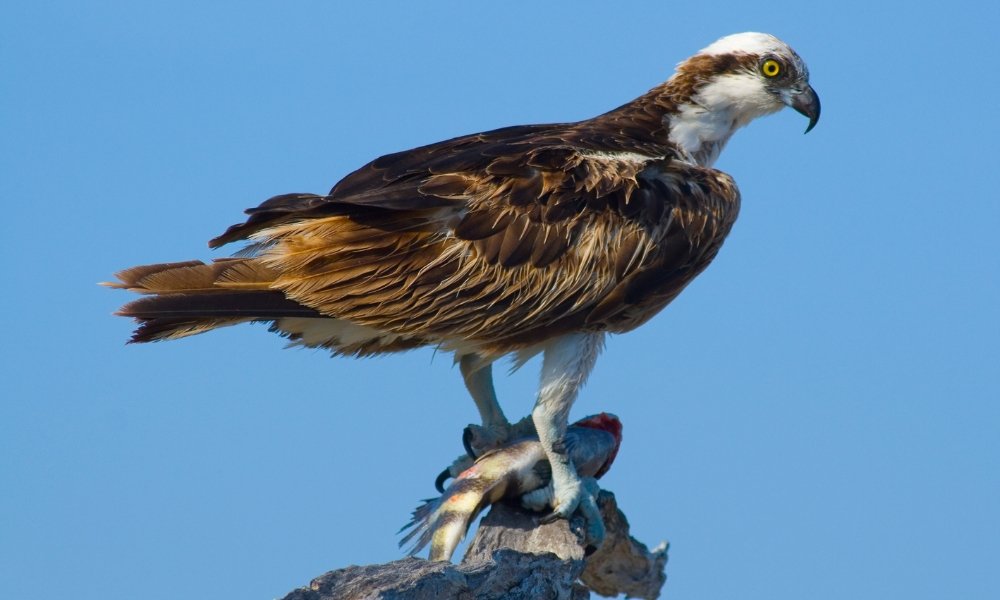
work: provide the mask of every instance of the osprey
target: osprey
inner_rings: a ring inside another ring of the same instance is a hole
[[[378,158],[340,180],[327,195],[296,193],[277,196],[247,211],[248,218],[209,242],[211,248],[246,239],[249,243],[233,258],[148,265],[123,270],[114,286],[147,295],[118,312],[139,321],[131,342],[175,339],[242,322],[264,322],[297,345],[324,348],[338,355],[373,355],[429,345],[452,352],[481,416],[482,427],[471,428],[471,448],[478,454],[534,427],[552,471],[554,517],[567,517],[580,506],[588,520],[590,536],[598,541],[603,532],[591,485],[585,485],[570,458],[565,441],[570,408],[595,363],[607,333],[623,333],[643,324],[673,300],[715,257],[736,218],[741,198],[732,177],[711,167],[734,131],[787,105],[809,118],[807,133],[819,120],[820,104],[803,61],[788,45],[771,35],[750,32],[722,38],[679,64],[674,75],[642,96],[607,113],[581,122],[510,127],[461,137]],[[498,404],[492,380],[491,363],[509,354],[521,363],[539,352],[543,355],[539,393],[530,418],[512,427]]]

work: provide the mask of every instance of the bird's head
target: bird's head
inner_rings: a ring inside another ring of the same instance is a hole
[[[676,74],[666,84],[680,112],[671,121],[671,138],[694,154],[707,151],[706,145],[723,145],[734,130],[745,125],[755,118],[776,112],[785,106],[789,106],[810,119],[806,132],[815,127],[820,115],[820,100],[809,83],[809,72],[804,62],[792,48],[774,36],[762,33],[748,32],[725,36],[678,65]]]

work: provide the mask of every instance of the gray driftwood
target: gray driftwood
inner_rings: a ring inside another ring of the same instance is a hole
[[[588,556],[580,534],[582,524],[577,518],[572,521],[559,520],[549,524],[538,524],[538,514],[507,505],[495,505],[483,520],[462,562],[458,565],[410,558],[379,565],[353,566],[329,572],[313,580],[308,587],[292,591],[283,600],[533,600],[538,598],[572,600],[588,598],[591,590],[606,597],[624,594],[634,598],[656,599],[665,580],[664,568],[667,560],[667,545],[663,544],[651,551],[643,544],[630,537],[628,522],[617,506],[614,495],[603,491],[598,500],[607,528],[607,538],[600,549]]]

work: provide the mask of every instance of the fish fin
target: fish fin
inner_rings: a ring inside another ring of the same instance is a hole
[[[401,529],[399,533],[409,530],[399,543],[400,548],[410,543],[408,554],[413,557],[430,544],[429,560],[443,560],[450,560],[455,549],[464,537],[473,521],[498,493],[503,493],[498,487],[502,480],[497,479],[461,476],[448,487],[443,495],[438,498],[425,501],[413,511],[411,521]]]
[[[398,530],[397,534],[401,534],[407,530],[411,530],[398,542],[401,549],[412,541],[411,547],[407,551],[408,556],[414,556],[422,550],[430,542],[433,531],[430,527],[432,516],[444,497],[424,499],[420,505],[413,510],[410,521]]]

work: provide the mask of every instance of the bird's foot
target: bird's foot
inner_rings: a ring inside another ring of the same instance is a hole
[[[455,479],[463,472],[469,468],[475,463],[474,459],[467,454],[463,454],[458,457],[447,467],[439,474],[435,480],[435,487],[438,492],[443,494],[445,491],[445,483],[450,479]]]
[[[510,440],[535,434],[534,423],[530,417],[526,417],[514,424],[506,423],[487,425],[477,425],[471,424],[466,427],[463,433],[463,444],[469,456],[477,458],[486,452],[500,447]]]
[[[525,507],[537,510],[536,506],[543,508],[548,505],[553,506],[553,511],[541,519],[541,523],[550,523],[560,518],[569,519],[578,509],[585,522],[584,536],[588,555],[601,546],[605,537],[606,531],[596,500],[600,489],[595,478],[590,477],[567,481],[566,485],[554,487],[550,485],[522,496],[522,503]]]
[[[522,507],[535,512],[544,512],[550,509],[552,505],[553,495],[553,487],[551,481],[548,485],[523,494],[520,499]]]
[[[455,459],[452,464],[441,472],[435,481],[435,487],[440,493],[444,493],[444,484],[449,479],[457,478],[461,473],[473,465],[476,459],[483,454],[489,451],[503,446],[507,441],[535,434],[535,427],[531,417],[526,417],[514,424],[505,423],[490,425],[478,425],[470,424],[463,430],[463,444],[467,452]]]

